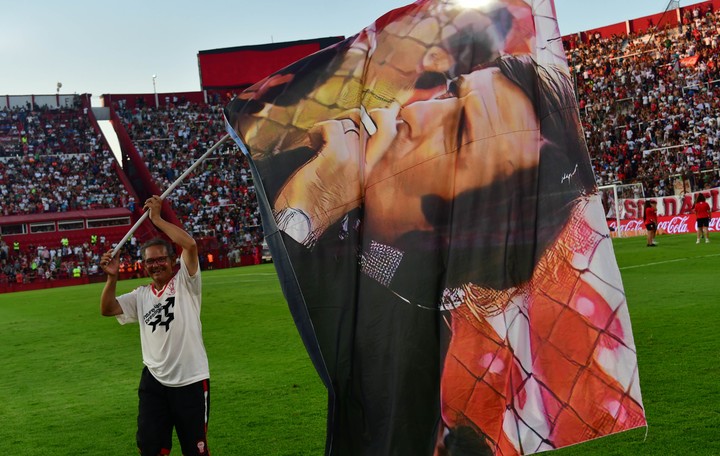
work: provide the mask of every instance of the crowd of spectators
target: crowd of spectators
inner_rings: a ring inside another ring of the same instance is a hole
[[[51,108],[44,106],[31,105],[0,110],[0,135],[3,139],[0,143],[0,157],[69,154],[76,154],[83,153],[94,148],[98,141],[97,135],[92,127],[87,114],[87,108],[82,108],[78,106],[71,107]]]
[[[23,284],[100,275],[102,272],[98,266],[100,257],[104,252],[118,245],[105,240],[105,236],[98,236],[83,243],[71,244],[66,237],[56,246],[36,245],[23,245],[19,242],[7,243],[0,236],[0,284],[8,283]],[[133,236],[131,240],[123,246],[119,253],[121,262],[126,270],[136,272],[138,277],[142,273],[138,260],[140,256],[138,239]]]
[[[115,169],[115,160],[110,150],[88,121],[87,112],[81,108],[65,108],[52,110],[35,106],[0,110],[0,206],[2,215],[17,215],[103,208],[122,207],[127,203],[129,196]]]
[[[197,238],[212,237],[222,251],[229,252],[239,251],[242,255],[253,254],[260,248],[263,238],[258,207],[248,161],[231,141],[226,141],[190,175],[183,182],[170,196],[172,207],[188,232]],[[117,110],[136,148],[160,190],[165,190],[190,166],[204,153],[226,134],[221,105],[201,105],[180,99],[170,101],[158,108],[141,105],[132,109],[125,109],[123,103],[117,104]]]
[[[679,183],[681,191],[692,191],[719,186],[718,171],[720,164],[720,11],[714,12],[710,5],[685,11],[680,27],[653,28],[640,35],[601,37],[597,33],[586,43],[572,39],[566,41],[567,58],[576,83],[581,116],[598,184],[643,182],[645,196],[661,196],[674,194]]]

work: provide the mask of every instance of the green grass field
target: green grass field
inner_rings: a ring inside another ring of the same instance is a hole
[[[11,455],[83,455],[116,456],[136,454],[134,439],[138,382],[142,366],[137,325],[119,326],[113,318],[100,317],[98,300],[102,284],[0,295],[0,351],[3,361],[0,385],[0,453]],[[623,433],[552,453],[559,455],[720,455],[720,345],[717,340],[720,318],[718,294],[719,290],[720,235],[710,244],[696,245],[692,236],[660,236],[658,248],[647,248],[643,238],[619,239],[614,244],[629,303],[640,366],[640,381],[650,428]],[[280,455],[322,455],[324,450],[326,393],[309,361],[287,309],[272,264],[204,272],[204,332],[212,379],[209,442],[213,456]],[[118,292],[129,291],[146,280],[120,282]],[[181,453],[176,442],[173,454]]]

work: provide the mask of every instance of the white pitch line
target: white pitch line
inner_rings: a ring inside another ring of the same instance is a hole
[[[249,274],[245,274],[239,275],[230,279],[218,280],[214,280],[211,278],[205,280],[212,281],[212,285],[231,283],[236,283],[240,282],[244,283],[255,282],[267,282],[267,278],[273,276],[277,277],[277,273],[253,273]]]
[[[259,276],[272,276],[277,275],[277,273],[271,272],[267,273],[246,273],[238,274],[238,277],[242,277]]]
[[[696,257],[689,257],[677,259],[669,260],[658,262],[649,263],[637,265],[622,267],[618,268],[621,270],[638,268],[657,265],[665,264],[684,261],[691,259],[707,258],[720,256],[720,254],[713,254],[709,255],[705,255]]]

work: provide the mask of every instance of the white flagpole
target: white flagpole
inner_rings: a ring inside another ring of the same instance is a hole
[[[212,153],[231,137],[228,133],[215,144],[199,158],[180,176],[160,195],[160,199],[164,200],[184,179]],[[131,228],[114,249],[112,253],[112,257],[115,257],[122,247],[137,229],[149,216],[149,212],[147,211],[143,213],[143,214]]]

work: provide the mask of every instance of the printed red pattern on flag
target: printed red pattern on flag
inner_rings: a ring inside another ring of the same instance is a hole
[[[624,295],[621,301],[611,304],[591,285],[592,268],[581,270],[573,266],[573,256],[591,257],[610,240],[592,229],[578,210],[555,245],[546,252],[530,282],[517,290],[504,302],[495,304],[502,312],[482,312],[488,305],[470,298],[452,313],[452,337],[445,363],[442,385],[442,411],[445,428],[439,438],[450,430],[466,426],[476,430],[497,455],[516,455],[548,450],[645,425],[644,413],[640,403],[637,366]],[[483,290],[476,290],[475,297],[483,296]],[[492,290],[485,290],[485,296],[493,296]]]

